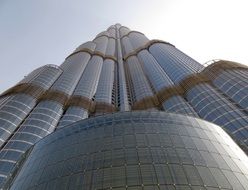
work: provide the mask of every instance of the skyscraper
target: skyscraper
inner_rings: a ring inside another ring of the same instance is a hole
[[[15,86],[3,93],[0,98],[0,183],[3,188],[20,189],[77,189],[217,189],[248,189],[248,159],[245,153],[238,147],[236,143],[247,153],[248,125],[248,70],[246,66],[233,62],[221,60],[212,61],[210,65],[205,67],[179,50],[173,45],[167,42],[159,40],[149,40],[143,33],[132,31],[126,27],[116,24],[97,35],[94,40],[81,44],[60,66],[46,65],[33,71]]]

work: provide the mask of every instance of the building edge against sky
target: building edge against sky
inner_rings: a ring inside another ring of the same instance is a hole
[[[107,113],[141,110],[170,112],[200,118],[214,123],[222,127],[238,144],[247,154],[248,120],[247,108],[248,104],[248,72],[246,66],[229,61],[219,60],[206,67],[203,66],[179,50],[172,44],[159,40],[149,40],[143,33],[132,31],[126,27],[117,24],[110,27],[105,31],[98,34],[95,39],[79,46],[60,66],[46,65],[35,70],[16,85],[2,94],[0,100],[0,141],[1,145],[0,156],[0,178],[3,186],[16,170],[17,162],[27,155],[26,151],[37,142],[57,129],[83,119],[90,118]],[[218,153],[222,151],[215,143],[210,151],[208,144],[203,150]],[[220,163],[215,155],[212,159]],[[196,137],[202,138],[197,132]],[[180,157],[180,153],[176,152],[177,157]],[[228,188],[234,186],[230,183]],[[167,146],[166,143],[160,146]],[[223,175],[228,179],[227,174]],[[247,187],[242,183],[243,188]],[[183,151],[187,150],[186,146]],[[240,172],[245,175],[244,171]]]

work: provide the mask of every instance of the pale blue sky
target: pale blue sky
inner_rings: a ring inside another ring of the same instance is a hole
[[[0,0],[0,92],[1,92],[12,86],[34,69],[42,65],[49,64],[55,64],[60,65],[66,56],[72,52],[77,46],[84,42],[92,39],[100,32],[104,30],[109,26],[116,23],[120,23],[134,30],[142,31],[149,39],[161,39],[171,43],[201,63],[217,58],[227,59],[243,63],[248,65],[248,56],[247,52],[248,36],[247,22],[248,14],[246,0],[151,0],[128,0],[124,1],[118,0],[14,0]]]

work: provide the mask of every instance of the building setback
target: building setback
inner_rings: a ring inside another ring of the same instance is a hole
[[[173,44],[160,40],[150,40],[143,34],[137,31],[132,31],[126,27],[117,24],[111,26],[105,31],[98,34],[95,39],[79,46],[60,66],[52,65],[46,65],[35,70],[28,75],[15,86],[4,92],[0,97],[0,187],[4,189],[112,189],[120,190],[131,189],[157,190],[172,189],[248,189],[248,129],[248,68],[242,64],[223,60],[215,60],[205,67],[179,50]]]

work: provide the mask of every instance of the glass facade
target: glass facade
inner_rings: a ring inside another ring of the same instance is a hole
[[[174,83],[178,83],[182,80],[186,78],[188,76],[196,72],[202,68],[203,66],[191,58],[189,57],[173,46],[168,44],[163,44],[159,43],[151,46],[149,49],[151,53],[157,60],[160,65],[168,75]]]
[[[213,61],[211,65],[205,67],[169,43],[161,40],[150,40],[141,32],[133,31],[126,27],[116,23],[97,35],[95,39],[81,44],[65,60],[60,66],[52,65],[46,65],[35,70],[14,86],[0,95],[0,189],[17,173],[20,166],[29,156],[29,149],[36,143],[56,131],[68,131],[68,125],[75,129],[74,124],[81,123],[86,118],[84,126],[89,122],[98,127],[98,118],[103,118],[104,127],[99,127],[104,137],[99,144],[100,152],[92,153],[87,153],[88,149],[97,150],[95,142],[86,142],[83,149],[86,161],[95,169],[84,169],[83,174],[73,173],[76,177],[68,178],[64,175],[60,183],[82,184],[82,176],[87,189],[90,183],[90,189],[217,189],[247,189],[245,173],[235,168],[243,168],[244,160],[232,164],[231,160],[235,157],[236,153],[225,153],[220,146],[226,146],[224,142],[211,140],[212,136],[206,132],[209,138],[203,143],[196,139],[202,135],[189,130],[189,137],[178,137],[181,130],[188,130],[181,127],[169,127],[170,133],[162,143],[159,134],[165,134],[161,126],[170,126],[170,123],[160,124],[156,118],[166,113],[171,117],[169,113],[181,114],[185,116],[173,116],[174,120],[169,122],[181,122],[181,117],[186,119],[182,122],[190,121],[190,125],[217,126],[198,120],[202,119],[214,123],[224,129],[243,150],[247,155],[248,151],[248,67],[241,64],[223,60]],[[52,189],[54,185],[58,183],[57,178],[51,183],[51,174],[34,174],[43,176],[45,181],[35,181],[31,188]],[[114,125],[121,131],[131,130],[127,136],[121,134],[121,139],[111,140],[115,135],[105,139],[107,132],[112,135]],[[120,125],[109,116],[99,117],[101,115],[115,112],[120,118],[129,116],[133,119],[126,118],[127,124],[121,118]],[[137,119],[134,113],[120,113],[134,110],[146,110],[148,119],[144,118],[145,112],[141,114],[142,122]],[[134,128],[141,126],[136,130],[147,130],[154,118],[154,126],[158,133],[154,134],[151,130],[135,134]],[[117,148],[112,151],[114,145],[110,144],[106,151],[100,147],[108,142],[116,142]],[[55,165],[49,164],[53,172],[57,172]],[[69,167],[77,167],[77,160],[74,161]],[[189,150],[184,141],[192,144]],[[67,147],[68,155],[74,150]],[[97,139],[98,130],[92,129],[95,133]],[[175,145],[182,143],[181,149]],[[18,173],[18,181],[23,177]],[[119,175],[111,175],[119,171]],[[158,110],[162,112],[149,112]],[[23,171],[33,172],[28,169]],[[190,116],[198,119],[185,117]],[[57,151],[54,146],[53,152]],[[58,145],[57,150],[62,146]],[[44,160],[49,159],[44,156]]]
[[[11,190],[41,189],[118,189],[120,190],[129,189],[233,189],[244,190],[248,188],[248,158],[244,153],[225,132],[220,127],[202,120],[190,117],[162,112],[123,112],[87,119],[60,129],[37,143],[32,149],[22,168],[13,181],[9,181]]]
[[[1,102],[0,109],[0,148],[4,144],[24,119],[30,112],[36,104],[37,98],[31,94],[17,93],[8,98]],[[39,68],[32,72],[21,81],[18,83],[19,85],[26,84],[27,88],[32,85],[38,87],[33,92],[34,95],[39,91],[47,90],[55,81],[61,74],[62,70],[56,66],[46,65],[40,68]]]
[[[132,56],[130,57],[129,57],[126,63],[126,68],[128,71],[129,75],[128,80],[129,78],[129,86],[132,96],[132,102],[135,102],[145,98],[146,97],[148,97],[153,96],[153,92],[150,85],[143,72],[140,64],[136,56]]]
[[[204,83],[196,86],[189,90],[186,96],[189,101],[194,108],[196,110],[200,117],[208,121],[211,121],[219,125],[224,127],[232,136],[236,137],[237,140],[245,142],[247,145],[248,132],[247,128],[244,126],[248,126],[248,115],[240,110],[230,101],[208,84]]]
[[[114,82],[115,76],[114,78],[115,68],[115,63],[113,60],[107,59],[103,62],[103,64],[101,74],[99,80],[99,81],[96,92],[95,93],[95,101],[98,102],[103,102],[111,104],[112,102],[112,95],[114,84],[115,80]]]
[[[222,73],[213,81],[215,86],[219,89],[236,103],[240,106],[245,110],[248,111],[248,71],[236,70],[232,71],[225,71]]]

